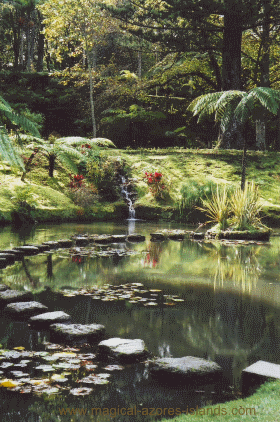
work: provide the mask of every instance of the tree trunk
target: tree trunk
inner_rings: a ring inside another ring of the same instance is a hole
[[[265,150],[266,148],[265,140],[266,126],[265,120],[262,115],[262,117],[260,119],[256,119],[256,145],[258,150]]]
[[[96,50],[94,47],[91,53],[92,55],[92,60],[88,51],[89,50],[86,51],[87,57],[90,85],[90,98],[91,114],[92,124],[93,134],[93,138],[96,138],[97,134],[94,105],[93,90],[93,86],[92,67],[94,71],[96,68]]]
[[[55,159],[55,155],[51,154],[49,156],[49,177],[53,177],[54,175]]]
[[[232,5],[232,1],[227,0],[228,6],[227,11],[224,16],[223,50],[222,59],[222,87],[223,91],[228,90],[241,90],[241,52],[242,30],[242,23],[236,5]],[[223,133],[222,132],[218,142],[219,148],[234,149],[241,149],[243,144],[242,125],[234,118],[230,128]]]
[[[241,183],[241,190],[244,190],[245,186],[246,173],[247,157],[247,146],[246,137],[244,137],[243,151],[242,160],[242,166]]]
[[[138,51],[138,76],[140,80],[142,76],[142,54],[141,47]]]

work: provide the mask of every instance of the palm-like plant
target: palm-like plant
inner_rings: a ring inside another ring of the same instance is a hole
[[[212,222],[219,224],[221,230],[225,230],[228,225],[228,218],[231,212],[227,186],[224,186],[223,189],[217,185],[216,192],[212,191],[212,198],[202,199],[202,207],[196,207],[196,208],[205,212],[210,219],[206,224]]]
[[[103,146],[110,146],[115,147],[112,141],[104,138],[99,138],[89,139],[81,137],[68,137],[58,138],[50,137],[49,142],[42,139],[34,138],[32,143],[31,143],[25,147],[34,151],[36,149],[48,159],[48,164],[49,176],[53,178],[55,166],[55,162],[58,161],[72,172],[77,173],[77,166],[75,162],[76,159],[84,159],[83,153],[76,148],[85,144],[90,146],[93,150],[99,150]]]
[[[240,123],[243,128],[249,117],[254,115],[256,108],[260,106],[264,110],[266,110],[276,115],[278,111],[280,102],[280,91],[266,87],[257,87],[248,92],[235,90],[211,93],[200,96],[193,100],[188,107],[188,110],[199,116],[198,121],[199,123],[203,118],[211,116],[215,112],[215,121],[220,121],[220,126],[223,133],[228,129],[234,120]],[[244,190],[245,181],[246,159],[246,151],[247,147],[246,140],[244,136],[241,185],[241,189]]]
[[[28,132],[32,133],[35,137],[39,137],[40,135],[37,128],[35,124],[25,117],[15,112],[9,104],[0,95],[0,155],[2,159],[7,161],[11,164],[21,168],[24,170],[24,164],[18,150],[9,137],[6,129],[4,125],[4,120],[5,118],[11,123],[19,126]]]

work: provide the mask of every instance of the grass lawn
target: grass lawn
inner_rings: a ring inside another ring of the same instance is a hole
[[[250,422],[254,421],[263,422],[278,422],[280,419],[280,409],[279,405],[280,393],[280,381],[272,381],[264,384],[251,396],[244,399],[240,399],[220,404],[213,405],[198,409],[188,409],[189,414],[182,414],[171,419],[161,419],[161,422],[166,422],[172,420],[172,422],[185,422],[198,421],[209,422],[214,420],[218,422]]]
[[[197,150],[174,148],[167,149],[107,150],[108,155],[114,157],[120,157],[124,164],[124,168],[128,176],[135,179],[135,188],[138,195],[135,203],[136,213],[139,218],[174,220],[178,219],[178,207],[181,188],[192,181],[202,184],[211,181],[218,184],[239,185],[241,177],[241,167],[242,151],[230,150]],[[11,212],[14,207],[14,198],[22,187],[30,186],[34,195],[39,221],[49,220],[58,218],[65,221],[77,218],[79,207],[73,203],[69,197],[69,171],[57,166],[53,178],[49,178],[46,163],[43,158],[38,166],[33,168],[27,175],[23,184],[20,179],[20,172],[11,168],[5,163],[0,164],[0,221],[11,222]],[[254,180],[259,187],[265,213],[274,223],[280,221],[280,152],[260,152],[248,151],[248,157],[247,180]],[[169,193],[164,200],[155,200],[144,179],[145,171],[150,172],[158,171],[163,174],[164,182],[169,188]],[[117,208],[112,204],[101,202],[96,204],[87,215],[93,220],[113,218]],[[126,205],[121,199],[122,207]]]

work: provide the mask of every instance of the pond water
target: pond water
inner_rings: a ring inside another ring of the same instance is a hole
[[[149,351],[156,356],[167,357],[197,356],[217,362],[223,369],[227,385],[223,396],[217,394],[212,388],[191,393],[187,386],[162,386],[150,380],[144,364],[125,366],[125,370],[113,372],[109,385],[96,388],[91,396],[79,397],[64,394],[48,397],[19,397],[18,393],[1,391],[3,421],[62,421],[89,420],[108,421],[113,415],[93,415],[88,410],[87,416],[76,415],[61,415],[59,409],[65,408],[90,409],[96,407],[117,409],[119,405],[125,408],[173,408],[184,409],[197,406],[212,405],[222,400],[229,399],[231,388],[237,390],[241,388],[240,382],[242,369],[259,359],[280,364],[280,238],[276,236],[266,243],[237,242],[233,243],[209,242],[199,242],[191,240],[150,242],[150,233],[163,229],[194,229],[185,225],[137,221],[132,225],[127,222],[118,223],[72,224],[35,226],[18,230],[8,227],[0,228],[0,249],[9,249],[21,245],[68,238],[74,234],[125,234],[135,232],[146,235],[146,242],[116,244],[98,247],[98,256],[84,256],[78,258],[65,249],[28,257],[0,271],[1,283],[5,283],[17,290],[32,289],[36,298],[52,310],[63,310],[71,315],[73,321],[84,324],[99,323],[105,325],[107,337],[138,338],[143,339]],[[102,288],[107,285],[117,286],[133,282],[142,283],[146,289],[160,289],[165,296],[165,301],[175,306],[161,304],[151,308],[125,300],[121,301],[106,302],[75,294],[78,288],[89,288],[94,285]],[[45,350],[43,343],[50,341],[49,332],[31,330],[25,321],[12,321],[1,311],[0,316],[0,342],[5,349],[23,346],[28,350]],[[154,416],[144,416],[140,413],[129,416],[114,416],[115,421],[152,420]],[[73,296],[63,296],[58,290],[74,291]],[[112,254],[112,249],[118,249],[119,254]]]

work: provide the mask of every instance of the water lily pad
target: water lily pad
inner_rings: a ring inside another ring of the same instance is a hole
[[[47,350],[63,350],[63,346],[62,346],[58,344],[48,344],[46,347]]]
[[[68,381],[68,377],[67,379],[63,374],[55,374],[51,376],[51,380],[56,382],[63,383]]]
[[[0,366],[1,368],[5,369],[9,367],[15,365],[13,363],[9,362],[2,362]]]
[[[12,379],[2,379],[4,380],[0,380],[0,385],[1,387],[10,388],[15,387],[20,385],[20,383],[19,382]]]
[[[80,388],[75,388],[69,391],[71,392],[68,393],[75,395],[80,395],[85,396],[83,395],[88,395],[94,390],[91,388],[84,387]]]
[[[91,364],[87,364],[86,363],[85,368],[90,371],[96,369],[98,365]]]
[[[11,374],[16,377],[26,377],[30,375],[28,373],[24,373],[21,371],[10,371]]]
[[[65,358],[76,357],[77,355],[76,353],[72,352],[57,352],[59,353],[55,353],[53,356],[60,358]]]
[[[76,365],[64,362],[61,362],[57,364],[54,364],[54,367],[57,369],[63,369],[74,370],[78,370],[80,367],[80,365]]]
[[[35,368],[35,369],[40,370],[42,370],[44,372],[50,372],[55,370],[53,366],[49,365],[40,365],[36,367]]]
[[[36,387],[34,387],[33,390],[35,394],[43,394],[43,393],[48,395],[55,394],[59,392],[59,388],[57,387],[51,387],[45,386],[47,387],[38,386]]]
[[[124,368],[124,367],[120,365],[108,365],[104,368],[103,369],[108,371],[123,370]]]
[[[20,347],[15,347],[12,349],[17,350],[25,350],[25,347],[19,346]]]
[[[86,384],[105,385],[109,383],[109,382],[106,378],[99,376],[102,374],[97,374],[99,375],[89,375],[89,376],[82,379],[78,381],[78,382]],[[108,375],[110,374],[106,374],[104,375]]]

